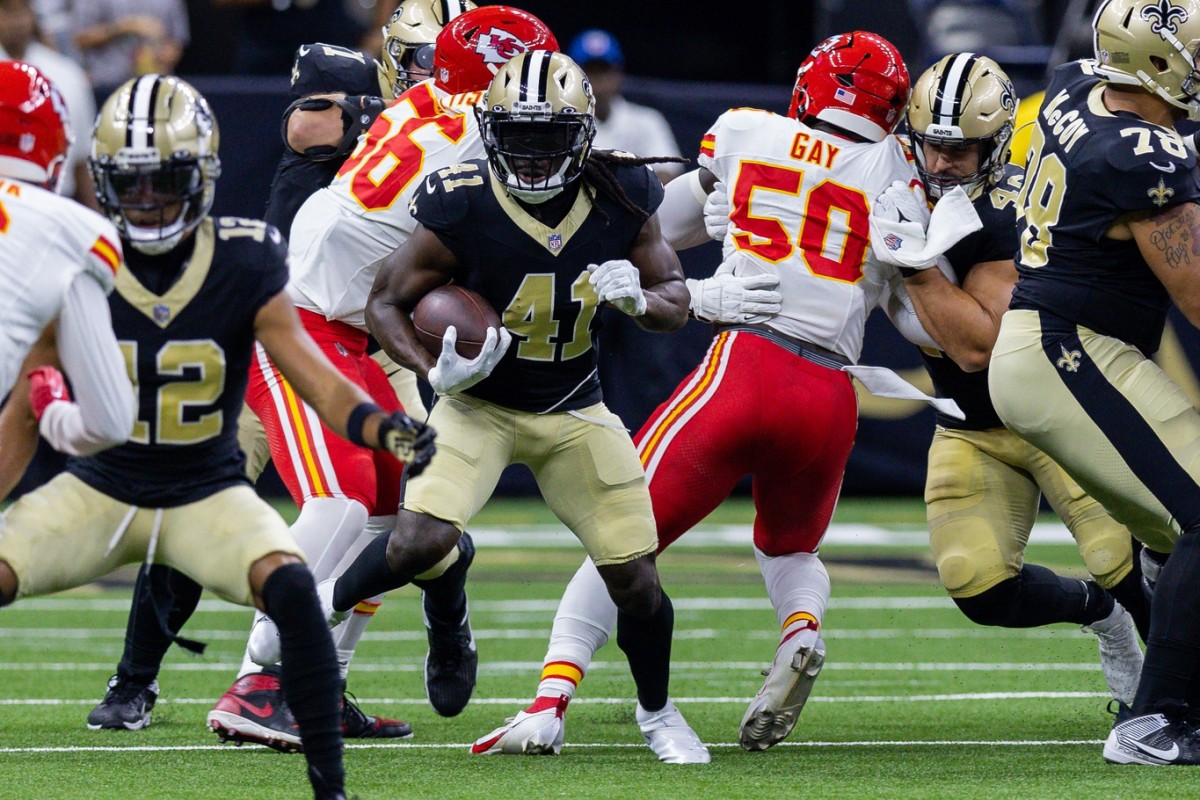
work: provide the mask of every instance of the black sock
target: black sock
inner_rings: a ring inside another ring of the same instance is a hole
[[[956,598],[955,602],[968,618],[979,624],[1013,628],[1025,628],[1067,622],[1083,625],[1090,624],[1106,617],[1113,609],[1113,597],[1094,582],[1065,578],[1044,567],[1027,563],[1018,575],[1000,583],[981,594],[970,598]]]
[[[459,558],[442,575],[430,580],[412,580],[413,584],[423,591],[423,605],[426,616],[446,625],[454,625],[459,623],[467,612],[466,576],[474,555],[473,541],[468,533],[464,531],[458,543]]]
[[[644,710],[653,712],[661,710],[665,705],[669,696],[670,656],[674,617],[672,603],[664,590],[659,610],[649,618],[639,619],[622,611],[618,611],[617,624],[617,644],[626,655],[636,685],[638,701]]]
[[[262,595],[265,610],[278,627],[281,646],[281,686],[284,697],[299,727],[311,780],[318,797],[331,796],[342,791],[344,782],[342,723],[340,710],[341,682],[332,638],[323,618],[311,573],[302,564],[288,564],[276,569],[263,584]]]
[[[1138,630],[1139,635],[1144,643],[1149,638],[1151,601],[1144,590],[1141,571],[1138,565],[1138,557],[1135,551],[1134,560],[1135,568],[1123,579],[1116,585],[1108,589],[1109,593],[1130,613]]]
[[[337,581],[334,587],[333,600],[334,609],[340,612],[348,611],[364,599],[373,597],[408,584],[411,580],[410,576],[394,572],[388,564],[386,557],[389,535],[380,535],[371,541]]]
[[[1193,679],[1200,667],[1200,531],[1192,527],[1181,535],[1163,567],[1156,585],[1151,606],[1151,622],[1146,654],[1134,707],[1136,714],[1152,713],[1168,704],[1181,705],[1200,693]]]
[[[126,629],[124,650],[117,671],[120,678],[142,684],[147,684],[156,678],[163,659],[173,640],[170,633],[179,631],[191,616],[198,604],[203,588],[183,573],[160,564],[142,566],[138,573]],[[166,630],[161,618],[165,614]]]

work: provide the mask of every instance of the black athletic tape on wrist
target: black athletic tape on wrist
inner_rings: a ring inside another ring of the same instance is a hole
[[[363,437],[363,428],[367,417],[373,413],[385,414],[382,408],[373,403],[361,403],[350,412],[347,423],[347,439],[353,444],[364,447],[368,446]]]

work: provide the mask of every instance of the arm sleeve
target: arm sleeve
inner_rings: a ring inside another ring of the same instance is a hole
[[[687,249],[711,241],[705,226],[703,210],[707,196],[700,183],[698,170],[694,170],[665,186],[665,198],[658,211],[664,237],[675,250]]]
[[[136,412],[134,396],[121,352],[112,329],[107,298],[103,289],[96,280],[85,274],[79,274],[68,288],[59,320],[57,343],[60,358],[75,395],[75,402],[56,402],[47,407],[40,422],[39,431],[54,448],[69,455],[86,456],[125,442],[131,433]]]

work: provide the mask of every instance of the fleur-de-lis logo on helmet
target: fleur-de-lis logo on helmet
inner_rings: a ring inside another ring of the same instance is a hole
[[[1005,80],[1000,82],[1001,90],[1000,104],[1002,108],[1013,113],[1017,106],[1015,90],[1010,81]]]
[[[1186,9],[1172,4],[1170,0],[1159,0],[1156,4],[1146,5],[1141,11],[1140,15],[1142,19],[1151,23],[1151,31],[1160,34],[1165,30],[1172,34],[1177,34],[1179,24],[1187,20],[1188,14]]]

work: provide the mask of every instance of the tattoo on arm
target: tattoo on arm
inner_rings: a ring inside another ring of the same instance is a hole
[[[1155,226],[1148,241],[1163,255],[1167,265],[1174,269],[1191,265],[1193,255],[1200,256],[1200,238],[1195,235],[1192,227],[1200,222],[1190,210],[1189,204],[1173,207],[1152,218]]]

